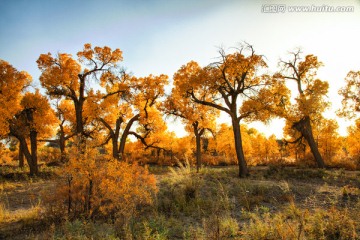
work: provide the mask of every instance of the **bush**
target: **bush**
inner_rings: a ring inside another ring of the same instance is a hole
[[[354,220],[350,217],[347,209],[341,211],[333,207],[329,208],[331,209],[325,210],[320,209],[316,211],[309,219],[310,224],[307,225],[305,229],[306,234],[309,239],[345,239],[349,240],[352,239],[356,240],[358,236],[356,232],[356,224]]]
[[[62,180],[57,187],[55,194],[48,194],[43,197],[47,205],[48,214],[57,219],[68,218],[72,219],[83,218],[90,218],[94,219],[99,218],[121,219],[121,221],[125,226],[131,217],[137,214],[139,206],[147,205],[152,203],[153,197],[157,191],[156,185],[156,181],[153,175],[149,174],[147,169],[139,166],[136,163],[130,164],[112,159],[104,159],[93,157],[97,155],[90,152],[85,154],[73,155],[64,170]]]
[[[358,159],[354,158],[334,158],[336,159],[332,159],[328,164],[330,167],[337,168],[342,168],[348,170],[352,170],[352,171],[356,170],[360,168],[360,162]]]
[[[43,162],[46,163],[46,164],[60,161],[61,157],[60,149],[55,148],[51,147],[43,146],[45,147],[40,148],[38,155],[38,158],[39,162]]]

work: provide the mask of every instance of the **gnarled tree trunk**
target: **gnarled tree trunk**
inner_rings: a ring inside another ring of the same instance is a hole
[[[133,123],[138,120],[139,120],[140,114],[137,114],[129,120],[128,124],[127,124],[121,137],[119,149],[119,153],[122,160],[124,160],[124,152],[125,148],[126,140],[128,136]]]
[[[326,166],[321,155],[319,151],[316,143],[314,139],[311,125],[310,118],[309,116],[306,116],[299,121],[293,124],[293,128],[294,128],[301,133],[308,143],[310,147],[312,153],[319,168],[325,168]]]
[[[38,171],[37,154],[37,134],[36,130],[33,130],[33,128],[30,132],[30,138],[31,156],[31,164],[29,164],[30,170],[30,175],[38,175]]]
[[[237,119],[232,119],[232,124],[234,136],[236,153],[238,162],[239,170],[239,177],[245,177],[249,174],[247,164],[244,155],[242,144],[242,140],[241,136],[240,125]]]
[[[197,122],[195,122],[192,124],[195,136],[196,142],[196,166],[197,172],[199,172],[202,164],[201,155],[202,155],[201,150],[201,137],[203,134],[205,129],[201,128],[200,130],[198,127],[199,123]]]
[[[22,136],[14,136],[19,140],[21,147],[21,148],[29,166],[30,170],[30,174],[31,176],[38,175],[37,155],[34,151],[38,150],[37,149],[37,147],[33,146],[34,143],[31,139],[31,154],[28,148],[27,143],[24,137]]]

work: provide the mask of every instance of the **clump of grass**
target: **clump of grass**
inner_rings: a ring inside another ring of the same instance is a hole
[[[236,219],[228,216],[226,217],[219,217],[215,215],[211,215],[210,217],[204,218],[202,220],[201,225],[191,226],[183,233],[183,238],[186,239],[208,240],[227,239],[236,239],[237,236],[239,236],[239,225]]]
[[[41,214],[43,210],[40,204],[40,203],[36,205],[35,205],[30,208],[26,209],[19,209],[15,211],[12,211],[8,210],[4,204],[0,204],[0,223],[8,223],[12,222],[21,221],[25,222],[37,220],[41,218]]]
[[[143,222],[143,229],[141,233],[141,239],[158,240],[163,240],[168,239],[169,232],[169,228],[166,223],[166,220],[164,216],[159,216],[161,217],[154,218]]]
[[[346,185],[341,188],[342,193],[342,198],[345,200],[355,200],[360,199],[360,189],[357,187],[349,185]]]
[[[357,232],[359,232],[360,228],[355,219],[350,216],[347,209],[343,209],[339,210],[334,207],[327,209],[315,209],[311,211],[307,209],[300,209],[293,204],[290,204],[288,208],[281,212],[273,214],[267,213],[263,214],[259,213],[250,213],[251,219],[249,223],[244,224],[242,231],[244,239],[350,239],[358,239],[359,236]]]
[[[308,219],[309,223],[305,227],[305,233],[309,240],[310,239],[358,239],[359,235],[357,233],[360,229],[358,224],[355,219],[350,216],[348,209],[342,209],[340,210],[334,207],[330,207],[332,208],[326,210],[322,209],[316,209],[314,213]]]
[[[174,168],[173,166],[169,168],[170,172],[168,176],[161,181],[160,187],[160,191],[158,194],[158,210],[169,216],[176,215],[183,211],[186,214],[193,214],[197,213],[196,206],[200,189],[203,183],[199,177],[194,174],[187,159],[186,162],[182,164],[183,163],[178,162],[178,167]]]
[[[56,229],[49,232],[53,232],[53,236],[50,237],[53,239],[61,240],[70,239],[121,239],[116,236],[116,232],[114,226],[110,224],[104,223],[88,222],[79,220],[75,220],[71,222],[66,222]]]
[[[10,213],[6,208],[4,204],[0,204],[0,223],[7,222],[10,218],[11,214]]]
[[[188,159],[185,159],[185,162],[181,163],[178,159],[177,162],[177,167],[169,167],[170,174],[169,178],[170,178],[174,181],[180,181],[190,175],[192,171],[191,165]]]

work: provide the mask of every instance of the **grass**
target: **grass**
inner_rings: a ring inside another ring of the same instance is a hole
[[[9,211],[4,204],[0,204],[0,224],[16,222],[21,220],[22,222],[32,221],[40,218],[41,213],[43,210],[39,202],[38,204],[26,209],[18,209],[14,211]]]
[[[199,173],[187,163],[180,164],[175,168],[159,168],[152,166],[149,170],[157,175],[159,191],[152,206],[142,206],[142,215],[134,217],[131,221],[124,225],[119,218],[117,221],[76,219],[72,221],[53,222],[44,229],[22,233],[18,239],[180,239],[325,239],[360,239],[360,173],[339,169],[323,170],[276,166],[251,168],[251,177],[240,180],[237,176],[237,167],[203,168]],[[14,210],[12,205],[15,201],[10,199],[23,196],[27,192],[20,189],[32,187],[46,188],[51,194],[53,179],[48,181],[41,180],[30,183],[26,180],[16,182],[4,181],[0,192],[3,198],[0,207],[1,226],[11,226],[12,222],[27,222],[27,226],[43,221],[48,216],[43,216],[42,204],[27,204],[28,208],[24,210]],[[0,239],[2,231],[0,227]]]

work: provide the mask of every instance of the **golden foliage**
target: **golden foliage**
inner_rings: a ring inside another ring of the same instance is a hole
[[[340,111],[340,115],[350,117],[355,117],[355,112],[360,112],[360,71],[350,71],[347,75],[345,79],[346,84],[345,87],[344,87],[339,90],[339,94],[343,96],[343,100],[342,101],[343,105],[343,109]]]
[[[21,109],[20,102],[22,95],[22,91],[31,83],[32,77],[28,73],[23,71],[21,72],[17,70],[11,65],[7,62],[0,59],[0,117],[0,136],[6,136],[9,130],[9,120]]]
[[[54,111],[51,107],[47,98],[41,94],[37,89],[35,93],[27,92],[23,97],[21,101],[21,105],[23,109],[34,109],[32,128],[36,129],[40,137],[48,137],[54,135],[54,130],[53,126],[58,123],[58,119],[57,119]]]
[[[290,53],[292,59],[285,61],[280,60],[280,65],[283,69],[273,77],[284,84],[284,81],[292,81],[296,83],[297,91],[293,97],[294,101],[290,101],[290,91],[284,92],[285,97],[288,101],[284,102],[286,103],[283,107],[283,113],[278,114],[293,123],[297,122],[301,119],[307,116],[312,120],[321,118],[321,114],[331,105],[326,98],[329,86],[328,82],[316,78],[317,71],[319,67],[324,65],[313,55],[306,55],[304,61],[301,57],[301,51],[299,50],[296,52]]]
[[[102,156],[98,155],[95,150],[89,150],[84,154],[73,153],[63,172],[64,182],[58,186],[56,195],[48,196],[47,202],[49,207],[50,214],[57,215],[64,215],[67,209],[69,217],[76,218],[82,216],[94,218],[106,216],[128,218],[137,213],[137,207],[140,205],[147,205],[152,203],[154,195],[157,192],[155,176],[149,174],[147,169],[137,165],[136,163],[131,164]]]
[[[81,71],[81,67],[79,63],[75,60],[74,60],[70,54],[61,53],[55,58],[49,53],[47,54],[41,54],[37,62],[39,68],[42,72],[40,79],[42,85],[48,92],[51,97],[58,97],[64,95],[68,97],[72,95],[72,91],[78,91],[79,87],[78,75]]]

